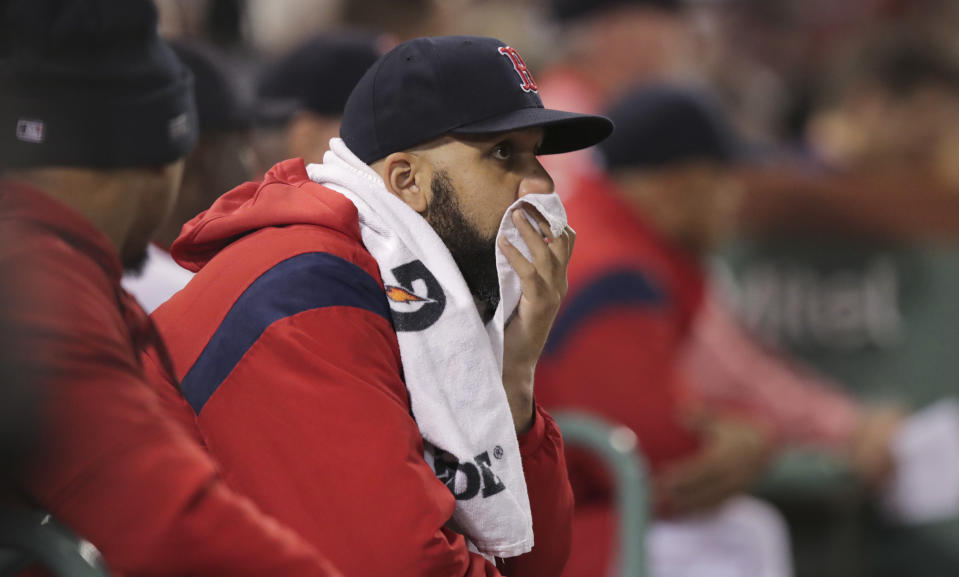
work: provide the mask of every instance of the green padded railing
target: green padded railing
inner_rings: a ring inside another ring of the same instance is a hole
[[[110,577],[103,564],[98,551],[89,543],[78,537],[68,529],[54,520],[45,512],[19,509],[2,509],[0,513],[0,552],[2,556],[0,563],[0,575],[16,574],[19,568],[25,568],[34,564],[44,567],[57,577]]]
[[[571,412],[558,412],[553,415],[561,431],[566,444],[586,449],[601,459],[608,468],[614,480],[614,499],[619,521],[618,535],[619,539],[618,556],[611,565],[610,577],[644,577],[646,573],[646,560],[645,537],[649,519],[649,488],[644,462],[640,454],[635,433],[623,426],[619,426],[587,413]]]

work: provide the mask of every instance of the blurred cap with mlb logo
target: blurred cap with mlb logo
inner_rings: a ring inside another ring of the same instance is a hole
[[[157,34],[157,12],[151,0],[6,0],[0,4],[0,166],[13,167],[59,166],[112,167],[164,165],[187,155],[198,137],[192,75]]]

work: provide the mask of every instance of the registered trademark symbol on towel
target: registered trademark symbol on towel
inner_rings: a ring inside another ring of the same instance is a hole
[[[494,458],[498,459],[502,459],[504,452],[501,446],[497,445],[498,446],[495,446],[493,450],[493,454]]]

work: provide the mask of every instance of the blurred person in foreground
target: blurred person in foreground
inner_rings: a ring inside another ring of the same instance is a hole
[[[5,332],[17,336],[16,357],[7,361],[17,379],[40,392],[43,450],[16,481],[16,489],[0,497],[6,505],[42,508],[100,548],[111,570],[121,575],[339,575],[312,547],[258,511],[249,501],[228,490],[200,444],[162,409],[159,397],[145,380],[138,349],[148,343],[163,349],[146,315],[120,286],[121,272],[143,260],[147,243],[174,200],[185,158],[196,138],[191,76],[157,35],[155,7],[141,0],[85,1],[13,0],[2,3],[0,26],[0,152],[3,164],[0,182],[0,275],[7,284],[0,310]]]
[[[5,311],[0,313],[0,494],[6,491],[18,481],[17,477],[28,462],[37,452],[37,432],[40,427],[40,392],[35,387],[31,387],[19,373],[18,360],[21,353],[20,337],[13,319]],[[10,271],[4,271],[0,276],[0,301],[10,303],[16,293],[8,288],[14,281],[8,276]],[[17,307],[26,303],[16,303]]]
[[[381,54],[379,40],[373,35],[357,33],[327,33],[310,39],[276,62],[267,65],[257,81],[257,124],[255,133],[257,150],[264,171],[284,159],[301,158],[308,162],[320,161],[328,148],[330,139],[338,136],[344,108],[350,93],[363,74]]]
[[[877,485],[891,472],[890,444],[902,415],[894,409],[865,410],[822,378],[801,372],[757,343],[725,311],[708,289],[702,260],[732,228],[743,183],[731,165],[740,160],[742,149],[709,94],[686,88],[655,84],[633,90],[609,111],[618,131],[598,148],[608,175],[581,180],[567,203],[571,223],[581,235],[576,260],[569,269],[570,292],[537,370],[540,400],[550,408],[590,410],[633,429],[653,473],[655,506],[660,516],[650,532],[648,545],[654,575],[699,574],[697,567],[728,567],[733,575],[789,575],[786,535],[779,517],[755,500],[742,497],[763,470],[770,455],[782,444],[813,445],[845,456],[865,481]],[[612,541],[610,486],[591,461],[571,455],[569,462],[578,507],[569,575],[594,574],[604,566]],[[673,556],[684,545],[699,555]],[[767,559],[759,569],[754,559]]]
[[[220,193],[252,178],[256,169],[256,157],[252,145],[252,107],[241,95],[221,55],[209,46],[197,43],[175,42],[170,44],[179,59],[193,75],[199,133],[196,145],[185,159],[182,182],[171,213],[160,226],[147,248],[147,257],[141,265],[123,276],[123,287],[134,295],[148,314],[188,283],[192,273],[176,264],[169,253],[170,247],[185,223],[210,206]]]
[[[567,558],[572,504],[559,429],[533,398],[533,371],[564,293],[573,240],[561,204],[537,156],[592,146],[612,131],[608,119],[543,108],[533,77],[516,51],[493,37],[423,37],[399,45],[369,68],[348,98],[340,130],[320,164],[294,159],[275,165],[260,183],[247,183],[222,195],[210,209],[187,224],[171,250],[178,263],[198,272],[187,286],[152,315],[168,343],[188,410],[181,418],[194,423],[235,486],[251,495],[263,509],[297,529],[349,575],[558,576]],[[164,374],[155,380],[174,394]]]

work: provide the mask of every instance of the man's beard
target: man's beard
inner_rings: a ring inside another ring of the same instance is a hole
[[[459,205],[455,189],[446,171],[439,171],[434,176],[431,183],[432,200],[427,207],[424,217],[443,241],[451,253],[471,292],[480,305],[480,314],[484,324],[492,318],[500,299],[498,275],[495,258],[495,234],[490,238],[486,238],[463,214]]]

